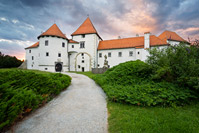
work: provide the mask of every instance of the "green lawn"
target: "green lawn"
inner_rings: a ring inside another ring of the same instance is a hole
[[[108,120],[109,126],[109,132],[112,133],[132,133],[130,132],[137,133],[199,133],[199,103],[192,103],[191,105],[187,105],[183,107],[175,107],[177,108],[171,107],[142,107],[124,104],[119,103],[115,103],[108,101],[108,105],[109,116]],[[83,74],[91,78],[95,76],[96,75],[89,72],[77,72],[75,73],[82,74]]]

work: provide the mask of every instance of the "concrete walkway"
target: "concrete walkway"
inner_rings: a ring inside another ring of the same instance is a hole
[[[94,81],[83,75],[71,73],[65,73],[72,77],[72,82],[68,89],[60,94],[57,98],[54,99],[46,105],[33,113],[15,126],[12,131],[8,131],[9,133],[13,131],[16,133],[107,133],[107,109],[106,104],[105,95],[101,88],[96,85]]]

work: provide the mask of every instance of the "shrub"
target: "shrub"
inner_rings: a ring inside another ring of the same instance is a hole
[[[31,72],[15,70],[16,71],[10,71],[0,72],[0,126],[0,130],[4,127],[9,125],[11,124],[17,119],[22,117],[27,113],[37,108],[60,93],[63,89],[65,89],[70,85],[71,79],[69,76],[60,74],[61,73],[53,74],[37,74],[33,72]]]
[[[104,90],[107,95],[109,100],[117,102],[122,102],[135,105],[144,106],[154,106],[158,105],[167,106],[171,106],[182,105],[186,103],[191,99],[196,98],[193,91],[187,88],[181,87],[177,84],[165,81],[162,77],[168,78],[171,73],[169,67],[161,67],[157,70],[150,65],[141,61],[137,60],[138,61],[131,61],[120,64],[110,69],[102,75],[97,75],[93,78]],[[173,78],[171,77],[168,81],[169,81]]]

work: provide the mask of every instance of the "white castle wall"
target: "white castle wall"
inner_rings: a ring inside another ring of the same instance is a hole
[[[101,68],[104,66],[104,58],[105,60],[104,56],[106,55],[107,56],[108,66],[109,64],[111,68],[112,67],[121,63],[132,60],[136,60],[136,49],[134,48],[129,48],[127,49],[116,49],[102,50],[98,50],[98,67]],[[129,56],[129,51],[133,51],[133,56]],[[118,57],[118,53],[121,52],[122,52],[122,56],[120,57]],[[111,57],[108,57],[108,53],[110,52],[111,53]],[[102,53],[102,57],[99,57],[99,54]]]
[[[68,51],[67,53],[68,45],[68,41],[64,39],[50,36],[51,37],[40,37],[39,40],[39,61],[38,59],[39,65],[39,70],[43,70],[50,71],[54,72],[55,70],[55,63],[58,62],[63,62],[63,67],[62,71],[68,71]],[[48,40],[48,46],[45,46],[45,41]],[[65,43],[65,47],[62,47],[62,43]],[[58,53],[61,53],[61,57],[58,57]],[[49,56],[46,56],[46,52],[50,53],[49,54]]]
[[[100,39],[99,38],[96,34],[86,34],[84,38],[83,39],[82,35],[74,35],[72,39],[75,41],[79,42],[79,44],[70,43],[68,47],[68,51],[71,52],[70,55],[70,71],[77,70],[78,72],[81,68],[81,71],[83,66],[85,71],[89,71],[92,69],[90,68],[95,68],[97,65],[97,50],[98,44]],[[80,43],[81,41],[85,41],[85,48],[80,48]],[[80,55],[77,56],[77,54],[82,54],[80,53],[84,53],[85,56],[84,59],[81,59],[82,57],[78,56]],[[82,60],[84,60],[85,63],[82,63]],[[74,48],[72,48],[72,45],[74,45]],[[79,66],[80,66],[80,68],[76,68]],[[75,68],[72,67],[75,66]]]
[[[38,69],[38,47],[36,48],[32,48],[26,49],[26,55],[27,65],[27,69]],[[33,60],[32,58],[33,56]]]

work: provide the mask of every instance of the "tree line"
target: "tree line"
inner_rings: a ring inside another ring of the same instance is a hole
[[[0,50],[0,68],[9,68],[18,67],[24,62],[20,60],[15,57],[16,56],[5,55],[2,53],[1,52]]]

